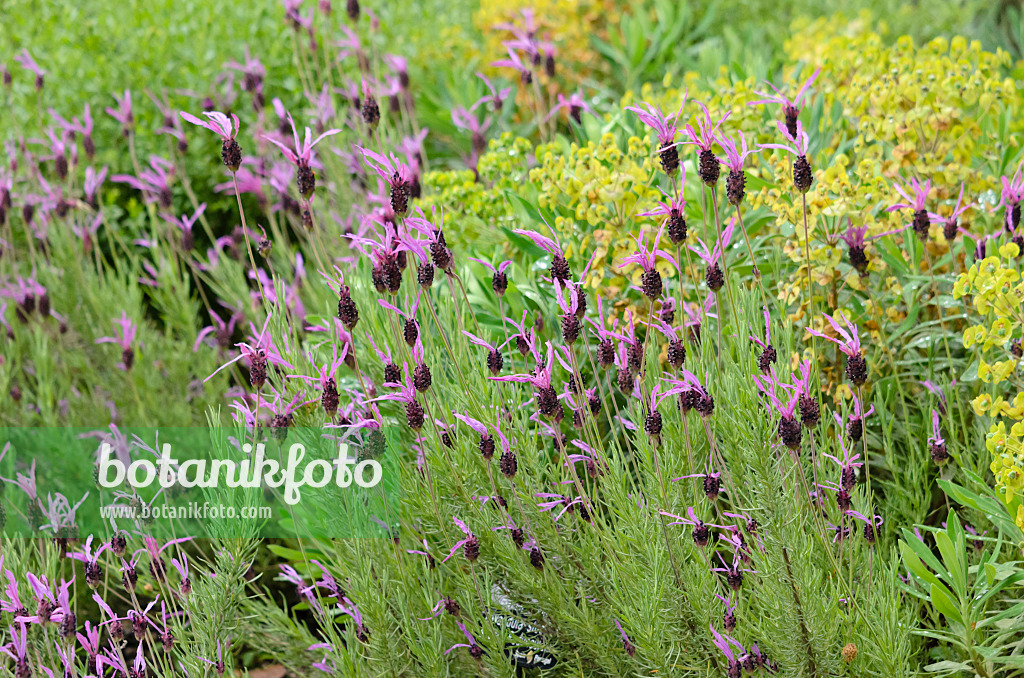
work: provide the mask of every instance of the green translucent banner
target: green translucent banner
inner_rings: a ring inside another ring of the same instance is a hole
[[[0,478],[0,516],[2,535],[72,539],[93,535],[106,540],[118,531],[167,539],[178,537],[316,537],[323,538],[386,537],[398,524],[400,476],[398,429],[288,428],[262,428],[255,434],[240,428],[110,428],[104,429],[66,428],[0,428]]]

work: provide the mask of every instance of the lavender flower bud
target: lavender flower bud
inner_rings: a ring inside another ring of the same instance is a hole
[[[758,359],[758,366],[760,371],[767,375],[772,364],[777,362],[777,351],[773,345],[769,344],[762,351]]]
[[[720,162],[711,150],[702,150],[699,156],[698,174],[701,179],[707,186],[711,187],[716,184],[720,176],[721,169]]]
[[[569,345],[573,344],[579,337],[581,330],[581,325],[578,317],[574,314],[562,316],[561,321],[562,334],[564,342]]]
[[[537,399],[538,409],[541,415],[548,417],[553,417],[562,411],[561,404],[554,389],[549,386],[538,390],[536,395]]]
[[[311,167],[307,163],[302,163],[297,167],[296,182],[298,191],[301,196],[307,200],[311,198],[315,191],[316,185],[316,177]]]
[[[550,268],[550,272],[552,279],[564,282],[571,279],[571,271],[568,262],[562,254],[558,253],[553,256],[552,262]]]
[[[488,434],[481,434],[478,446],[482,456],[486,461],[490,461],[493,457],[495,450],[495,443],[493,437]]]
[[[642,278],[641,288],[644,295],[649,299],[653,301],[659,297],[663,290],[663,284],[661,274],[654,268],[644,271]]]
[[[337,310],[338,317],[346,329],[352,331],[359,321],[359,313],[355,303],[352,299],[349,286],[345,285],[341,285],[339,289],[339,298]]]
[[[367,92],[363,98],[360,112],[363,120],[371,132],[375,131],[380,121],[380,113],[378,104],[373,95]]]
[[[406,404],[406,410],[407,422],[410,428],[417,431],[422,428],[425,420],[425,415],[422,407],[417,401],[413,400]]]
[[[806,428],[812,429],[816,427],[820,419],[820,408],[816,399],[805,394],[800,396],[798,403],[802,425]]]
[[[677,145],[665,143],[659,150],[659,155],[663,169],[671,178],[678,170],[680,163]]]
[[[813,182],[813,174],[809,163],[805,155],[799,155],[793,163],[793,175],[794,185],[800,193],[806,193],[810,188]]]
[[[464,555],[468,561],[473,562],[479,557],[480,551],[479,539],[475,535],[471,535],[463,545],[463,551]]]
[[[429,367],[425,364],[420,364],[414,369],[413,378],[413,384],[417,391],[421,393],[426,392],[432,384],[432,376]]]
[[[847,435],[853,443],[859,442],[863,434],[863,423],[862,419],[858,417],[859,418],[852,418],[848,421],[847,428]]]
[[[855,386],[861,386],[867,380],[867,364],[866,359],[859,353],[847,357],[846,370],[847,376]]]
[[[611,339],[605,338],[598,343],[597,350],[597,361],[600,366],[605,369],[614,364],[615,352],[614,346]]]
[[[497,376],[500,372],[503,366],[503,357],[501,351],[494,349],[488,353],[487,360],[487,367],[493,376]]]
[[[784,417],[779,419],[778,430],[778,436],[785,446],[792,450],[797,450],[800,446],[802,434],[800,424],[792,417]]]
[[[848,252],[848,254],[851,266],[862,276],[866,275],[867,269],[869,265],[869,261],[867,257],[863,246],[850,246]]]
[[[435,267],[429,262],[424,262],[419,264],[417,271],[417,283],[425,290],[430,289],[434,281],[435,275]]]
[[[667,226],[667,231],[670,240],[673,244],[678,245],[686,240],[687,236],[687,225],[684,217],[676,208],[672,208],[669,215]]]
[[[912,228],[919,239],[923,242],[927,241],[930,230],[930,219],[926,210],[922,209],[915,212],[912,223]]]
[[[414,319],[404,319],[403,336],[407,344],[410,348],[414,347],[419,336],[418,322]]]
[[[719,264],[716,262],[706,269],[705,280],[708,287],[712,291],[717,293],[724,285],[725,281],[723,272]]]
[[[222,143],[221,157],[224,165],[232,172],[237,172],[242,162],[242,150],[236,139],[225,139]]]
[[[321,400],[321,404],[325,412],[329,418],[335,415],[339,407],[340,397],[334,377],[329,377],[326,381],[322,393]]]
[[[745,173],[741,170],[732,170],[727,178],[726,185],[726,194],[729,204],[736,206],[742,202],[745,195]]]
[[[504,451],[499,460],[499,469],[502,474],[503,475],[510,480],[515,477],[518,469],[518,465],[516,455],[510,451]]]

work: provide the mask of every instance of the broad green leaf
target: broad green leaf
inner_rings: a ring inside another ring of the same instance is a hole
[[[899,546],[905,564],[912,573],[930,585],[941,584],[940,580],[930,571],[925,567],[920,558],[904,541],[900,541]]]
[[[905,528],[902,529],[904,539],[907,544],[921,559],[926,564],[941,578],[949,580],[949,574],[932,552],[916,535]]]
[[[931,597],[933,606],[948,619],[963,625],[963,619],[954,602],[952,595],[949,590],[940,584],[933,583],[931,587]]]

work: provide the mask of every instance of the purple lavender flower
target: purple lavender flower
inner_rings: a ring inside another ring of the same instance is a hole
[[[1006,210],[1005,225],[1006,231],[1016,231],[1020,224],[1021,216],[1021,203],[1024,199],[1024,160],[1023,158],[1012,178],[1001,176],[1002,187],[999,204],[994,209],[1004,206]]]
[[[108,343],[118,344],[121,349],[121,361],[117,366],[118,368],[126,371],[130,371],[134,363],[135,355],[132,345],[135,339],[137,331],[137,327],[132,321],[128,319],[126,311],[122,311],[122,317],[118,320],[112,322],[119,331],[115,337],[101,337],[95,340],[95,344]]]
[[[34,74],[35,78],[34,85],[38,92],[44,87],[44,77],[47,72],[38,65],[30,54],[27,49],[22,49],[19,53],[14,56],[14,60],[18,62],[24,69]]]
[[[778,434],[780,439],[789,449],[794,450],[799,448],[801,440],[801,425],[796,420],[794,415],[799,401],[799,391],[795,386],[779,383],[772,366],[769,375],[761,377],[753,377],[755,383],[768,399],[772,406],[779,415]],[[791,394],[788,399],[781,394],[786,391]]]
[[[523,85],[528,85],[532,83],[533,79],[533,73],[531,67],[524,63],[517,52],[510,46],[506,46],[508,59],[491,62],[491,67],[506,68],[511,68],[517,71],[520,75],[520,80]]]
[[[396,383],[385,383],[385,387],[398,389],[397,393],[383,395],[375,399],[376,401],[389,400],[404,403],[407,423],[412,430],[417,431],[425,424],[425,413],[422,406],[417,402],[417,390],[414,381],[410,376],[408,364],[403,362],[404,381]]]
[[[93,536],[89,534],[81,551],[67,554],[70,557],[83,563],[84,567],[85,582],[89,587],[94,589],[100,584],[102,577],[102,569],[98,563],[98,558],[103,551],[109,548],[109,544],[103,543],[99,548],[94,551],[92,549]]]
[[[479,435],[479,442],[478,446],[484,459],[488,461],[492,458],[495,451],[495,442],[489,431],[487,425],[463,413],[453,412],[453,416],[467,425]]]
[[[457,624],[467,640],[467,643],[459,643],[451,646],[443,653],[447,655],[457,648],[464,647],[468,648],[470,656],[475,659],[479,659],[486,653],[483,649],[477,642],[473,635],[467,630],[464,624],[457,622]]]
[[[623,640],[624,649],[629,656],[632,657],[636,655],[636,648],[631,641],[627,634],[626,634],[617,618],[612,618]]]
[[[9,633],[10,641],[7,645],[0,646],[0,651],[15,661],[14,676],[17,678],[29,678],[32,674],[32,669],[28,662],[27,643],[27,628],[25,624],[21,622],[17,631],[14,626],[9,626]]]
[[[940,466],[945,464],[948,461],[949,455],[946,442],[943,438],[941,433],[939,412],[933,409],[932,414],[932,428],[933,434],[928,440],[931,457],[936,464]]]
[[[727,563],[721,553],[718,553],[718,557],[723,566],[720,568],[711,568],[711,572],[721,572],[726,574],[726,583],[733,592],[738,591],[742,586],[744,578],[744,572],[749,573],[757,573],[753,570],[740,567],[741,556],[738,550],[734,555],[731,564]]]
[[[861,438],[863,434],[863,421],[875,411],[873,405],[869,408],[867,412],[862,412],[861,404],[858,397],[853,395],[854,411],[850,415],[845,427],[847,434],[854,443],[858,442]],[[836,411],[832,413],[839,427],[843,427],[843,421],[841,417]]]
[[[307,201],[311,199],[315,190],[316,180],[311,165],[313,158],[313,148],[325,138],[339,133],[343,130],[337,129],[327,130],[313,140],[311,128],[306,127],[304,139],[301,144],[292,117],[288,113],[288,118],[293,134],[294,150],[273,138],[263,135],[264,139],[279,147],[287,160],[297,167],[297,185],[299,192]]]
[[[160,215],[164,220],[174,225],[182,231],[181,240],[181,244],[182,250],[186,252],[191,251],[194,245],[193,227],[202,215],[206,208],[206,204],[202,202],[191,217],[186,216],[178,217],[164,213]]]
[[[569,265],[564,255],[564,250],[557,240],[557,236],[549,226],[553,239],[534,231],[519,229],[514,229],[515,233],[529,238],[532,242],[552,256],[552,262],[550,268],[551,280],[569,281],[572,277]]]
[[[736,224],[736,218],[734,217],[723,231],[720,239],[716,241],[713,249],[709,250],[701,239],[697,237],[697,245],[689,247],[706,265],[705,282],[711,291],[717,293],[725,284],[724,274],[720,264],[724,251],[728,246]]]
[[[366,166],[374,170],[389,186],[391,207],[396,215],[403,216],[408,210],[408,202],[411,196],[412,181],[414,174],[409,165],[400,162],[392,152],[388,158],[365,148],[356,147],[363,155]]]
[[[638,249],[635,253],[620,260],[620,268],[632,263],[639,264],[643,268],[642,281],[642,291],[647,298],[653,301],[661,295],[663,288],[662,278],[656,267],[656,260],[658,256],[671,263],[674,267],[678,268],[678,264],[672,256],[658,247],[661,238],[665,228],[664,223],[657,233],[649,249],[644,245],[645,233],[642,226],[640,234],[636,239]]]
[[[797,121],[794,133],[791,133],[785,124],[781,122],[777,123],[778,129],[791,145],[781,144],[760,144],[761,149],[769,148],[782,150],[792,154],[796,157],[793,162],[792,173],[795,188],[801,193],[806,193],[810,188],[813,182],[813,173],[807,155],[809,148],[809,136],[804,130],[801,122]]]
[[[867,361],[861,354],[861,346],[856,325],[850,321],[843,315],[839,313],[839,318],[846,327],[845,328],[831,316],[823,314],[839,338],[835,338],[809,328],[806,330],[809,334],[823,338],[837,345],[840,351],[847,355],[846,375],[855,386],[861,386],[867,379]]]
[[[744,161],[746,157],[756,152],[756,150],[748,150],[743,132],[738,132],[740,145],[725,135],[718,136],[718,143],[725,152],[725,158],[719,157],[719,162],[729,168],[730,172],[727,178],[726,187],[726,195],[730,204],[735,206],[741,203],[745,195],[745,174],[743,170]]]
[[[771,340],[770,319],[769,313],[767,307],[763,308],[765,324],[765,340],[763,341],[756,337],[750,335],[748,338],[762,349],[758,359],[758,365],[759,369],[763,374],[767,374],[772,365],[777,362],[777,351],[773,345]]]
[[[664,171],[670,176],[674,175],[680,166],[677,144],[675,141],[678,118],[686,102],[687,94],[683,95],[678,111],[670,115],[665,115],[660,108],[648,103],[642,103],[638,106],[628,106],[625,110],[635,112],[642,123],[653,129],[656,133],[658,144],[658,152]]]
[[[710,528],[719,526],[705,523],[698,518],[692,506],[687,508],[687,517],[683,517],[661,510],[658,512],[662,515],[674,519],[675,522],[669,523],[669,525],[688,525],[692,527],[692,537],[695,545],[699,547],[704,547],[709,543],[711,535]]]
[[[912,178],[911,183],[902,187],[894,183],[894,189],[906,202],[894,204],[888,207],[886,211],[891,212],[901,209],[911,209],[915,211],[911,225],[914,231],[922,242],[927,240],[932,221],[926,209],[926,203],[931,187],[930,180],[920,183],[916,178]]]
[[[512,91],[511,87],[501,89],[497,89],[487,76],[478,71],[475,75],[483,81],[489,93],[476,101],[469,110],[473,111],[479,106],[490,102],[493,110],[497,112],[502,110],[504,101],[508,98]]]
[[[263,328],[252,345],[244,342],[235,344],[240,350],[239,355],[221,366],[205,379],[204,383],[225,368],[244,358],[250,362],[250,384],[258,390],[262,388],[267,379],[267,365],[272,364],[295,370],[293,366],[281,357],[274,347],[272,340],[267,334],[267,329],[272,315],[268,315]]]
[[[851,509],[845,512],[845,515],[849,516],[863,523],[863,534],[866,542],[870,545],[874,545],[877,539],[877,530],[884,522],[882,516],[876,515],[869,517]]]
[[[567,98],[561,93],[557,93],[557,102],[545,118],[545,120],[549,119],[553,116],[560,110],[566,110],[570,119],[571,119],[578,125],[582,125],[582,113],[585,111],[596,116],[595,111],[590,106],[580,92],[576,92]]]
[[[192,124],[205,128],[219,135],[222,140],[221,158],[224,164],[232,173],[237,173],[242,161],[242,150],[236,139],[240,126],[238,117],[233,112],[229,118],[226,114],[214,111],[201,113],[209,120],[204,121],[182,110],[180,114],[181,118]]]
[[[685,144],[693,144],[699,149],[698,166],[698,174],[705,185],[712,187],[716,185],[719,178],[721,169],[719,160],[714,154],[712,149],[715,144],[719,143],[716,135],[719,128],[731,115],[731,111],[726,113],[717,123],[713,123],[710,113],[704,104],[697,102],[703,114],[696,117],[697,129],[690,125],[686,125],[685,132],[689,139]]]
[[[820,72],[820,66],[802,85],[794,98],[790,99],[784,95],[770,82],[764,82],[775,92],[774,96],[756,90],[755,93],[765,98],[749,103],[750,106],[772,104],[782,105],[786,128],[791,137],[795,137],[799,113],[803,105],[802,101],[808,89],[816,79]]]
[[[217,660],[215,661],[199,656],[195,657],[199,660],[214,667],[214,669],[218,676],[223,676],[226,670],[226,666],[224,660],[224,650],[226,647],[230,647],[230,636],[223,646],[220,639],[217,640]]]
[[[685,165],[680,165],[680,178],[678,190],[675,196],[671,196],[661,190],[667,201],[657,201],[658,207],[636,215],[641,217],[660,216],[666,216],[662,227],[667,229],[670,241],[677,246],[687,239],[687,227],[685,219],[685,211],[686,201],[683,197],[686,177]]]
[[[959,195],[956,203],[949,215],[944,216],[931,212],[927,213],[932,224],[942,225],[943,234],[948,243],[952,243],[958,233],[960,216],[967,211],[972,209],[973,205],[969,203],[966,205],[963,204],[963,195],[965,186],[962,181]],[[1007,229],[1011,230],[1015,228],[1012,223],[1012,208],[1008,208],[1007,213]],[[1022,191],[1021,195],[1024,195],[1024,186],[1022,186]],[[1019,225],[1019,207],[1017,220]]]
[[[470,257],[469,260],[479,263],[491,270],[492,274],[491,286],[496,295],[500,297],[504,296],[508,283],[507,275],[505,271],[513,263],[509,260],[504,261],[496,266],[484,260]]]
[[[473,344],[487,349],[488,353],[486,361],[488,369],[494,377],[500,373],[504,363],[502,354],[498,347],[464,330],[463,333],[469,340]]]
[[[122,97],[113,96],[117,105],[116,108],[107,107],[105,112],[121,124],[123,136],[128,137],[134,125],[134,120],[132,108],[132,99],[130,90],[125,89]]]
[[[453,515],[453,520],[456,525],[467,537],[457,542],[452,548],[448,555],[444,558],[442,562],[447,562],[455,553],[460,548],[462,548],[466,559],[471,562],[476,560],[479,556],[480,552],[480,546],[478,537],[469,529],[463,521]]]
[[[532,384],[536,390],[536,397],[539,414],[548,417],[553,417],[557,414],[563,412],[557,398],[557,394],[551,384],[551,379],[554,357],[553,347],[550,342],[546,342],[547,348],[547,357],[546,364],[542,365],[538,363],[537,368],[533,374],[523,374],[489,377],[490,380],[524,383]]]
[[[736,647],[740,653],[744,653],[744,648],[742,644],[728,635],[724,636],[720,634],[714,629],[713,625],[708,625],[714,637],[713,643],[725,656],[728,663],[727,674],[729,678],[739,678],[742,674],[742,667],[738,659],[737,655],[733,652],[732,647]]]

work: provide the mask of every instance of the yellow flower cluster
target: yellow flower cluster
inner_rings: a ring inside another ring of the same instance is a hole
[[[524,25],[523,10],[532,10],[534,22],[538,26],[537,35],[539,39],[552,42],[556,49],[556,71],[559,78],[570,85],[570,89],[582,81],[595,75],[595,70],[601,67],[601,61],[591,44],[591,35],[603,36],[608,25],[614,25],[623,11],[621,4],[606,0],[481,0],[479,9],[474,13],[473,22],[476,29],[482,34],[481,57],[485,70],[494,70],[488,65],[493,61],[507,58],[507,50],[501,43],[510,38],[510,32],[494,28],[503,24]]]
[[[988,172],[972,167],[971,159],[998,149],[1007,132],[982,123],[1019,107],[1024,100],[1011,79],[1000,77],[1000,68],[1010,62],[1006,52],[984,52],[979,44],[957,37],[950,41],[940,38],[917,48],[907,36],[889,46],[874,29],[869,14],[849,24],[822,20],[799,22],[786,50],[800,63],[822,66],[814,87],[820,100],[821,113],[817,128],[807,130],[817,154],[810,159],[815,172],[815,184],[807,196],[810,238],[820,244],[811,250],[812,274],[817,284],[828,285],[837,277],[835,245],[849,218],[854,226],[868,227],[867,237],[908,225],[908,211],[882,212],[881,208],[903,201],[892,185],[913,178],[933,181],[928,203],[933,212],[949,211],[963,181],[966,196],[977,196],[997,186]],[[792,197],[789,155],[777,154],[767,160],[770,182],[754,199],[754,207],[764,205],[776,215],[779,225],[792,224],[795,239],[784,249],[794,261],[805,262],[801,201]],[[794,273],[787,297],[797,295],[804,268]],[[868,247],[869,271],[883,271],[882,263]],[[855,289],[863,289],[859,274],[849,273],[844,282]],[[940,233],[929,246],[937,256],[946,249]],[[799,78],[806,77],[810,67],[803,68]],[[796,71],[786,81],[797,82]],[[1019,130],[1021,123],[1007,123]]]
[[[583,144],[560,142],[537,146],[535,153],[538,166],[530,171],[530,180],[538,189],[538,206],[558,214],[553,225],[567,249],[567,255],[585,263],[596,248],[597,254],[592,272],[594,282],[603,280],[604,287],[618,290],[629,284],[616,267],[606,270],[606,264],[626,256],[635,249],[635,242],[630,237],[633,221],[640,205],[660,197],[659,191],[651,186],[656,174],[655,159],[652,155],[650,143],[634,136],[626,139],[624,150],[615,135],[606,132],[597,143],[590,141]]]
[[[992,386],[991,392],[979,394],[971,403],[976,414],[989,416],[997,419],[990,429],[987,445],[992,458],[991,469],[996,479],[996,488],[1008,504],[1018,501],[1024,488],[1024,458],[1021,451],[1021,439],[1024,435],[1024,391],[1019,391],[1008,401],[999,392],[999,385],[1015,380],[1020,361],[1020,336],[1024,323],[1024,284],[1014,261],[1020,254],[1018,246],[1010,241],[1000,247],[998,256],[990,256],[972,265],[970,269],[960,276],[954,286],[954,297],[958,299],[970,296],[971,304],[978,315],[978,322],[964,330],[963,345],[978,352],[978,378]],[[1007,420],[1013,421],[1008,435],[1006,430]],[[989,363],[993,355],[999,359]],[[1023,529],[1024,520],[1017,520]],[[1019,513],[1017,518],[1024,518],[1024,513]]]
[[[527,179],[528,165],[533,149],[530,141],[505,132],[499,138],[490,140],[488,150],[478,159],[479,182],[472,170],[430,171],[423,176],[424,196],[418,203],[428,215],[432,206],[444,211],[447,237],[453,244],[462,245],[472,242],[476,246],[503,242],[501,227],[514,228],[514,212],[505,196],[506,192],[515,190]]]

